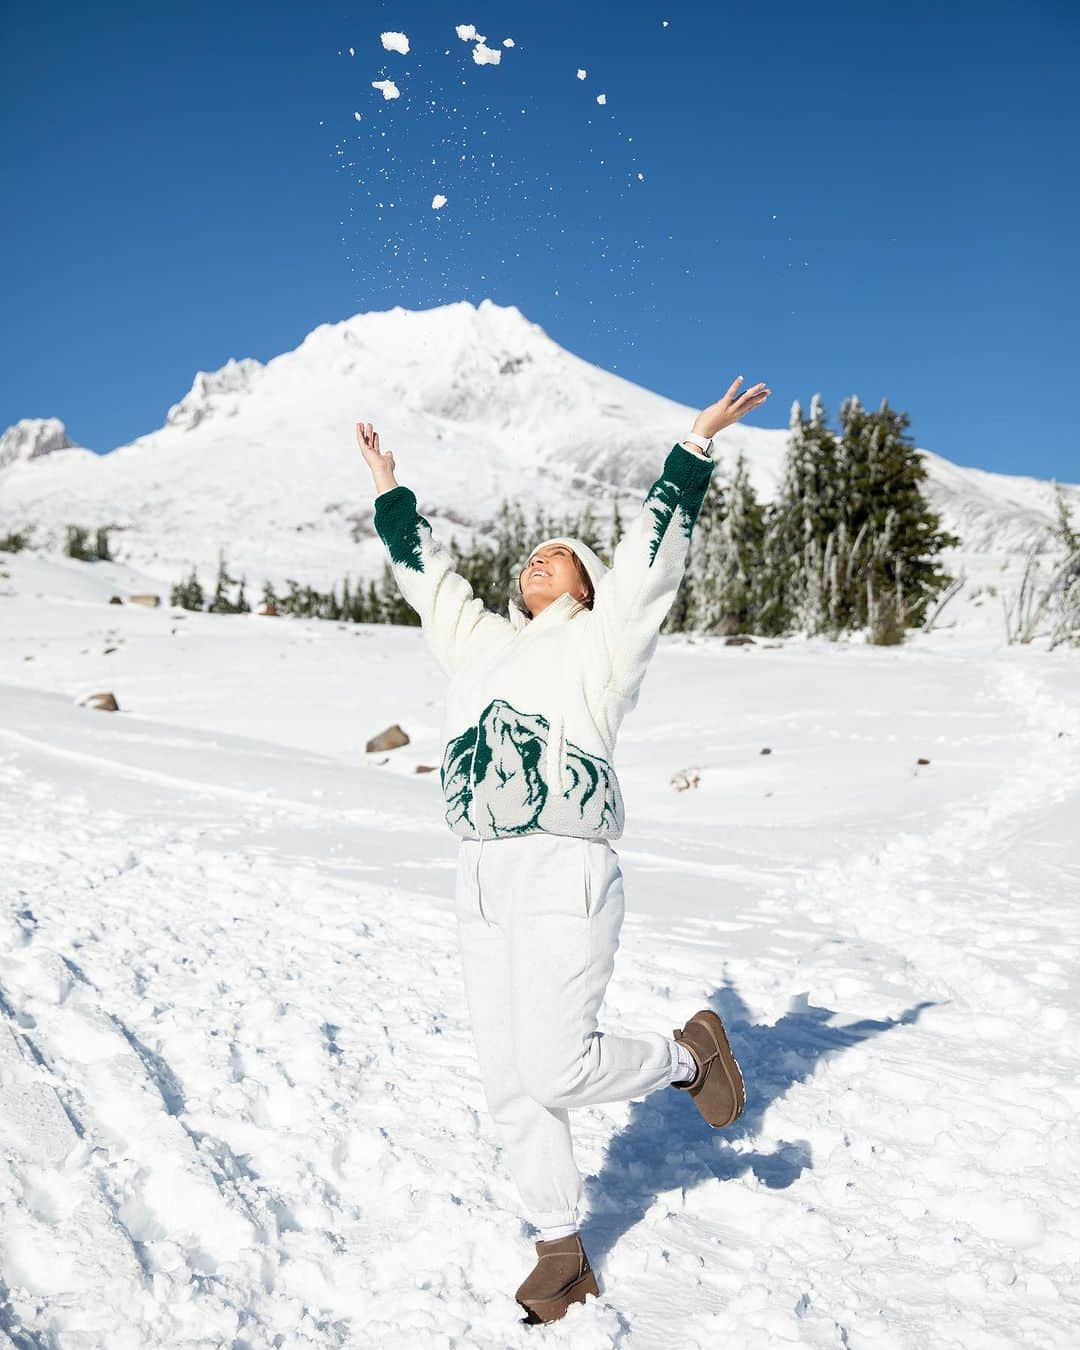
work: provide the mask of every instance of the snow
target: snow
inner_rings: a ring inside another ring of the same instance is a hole
[[[455,839],[443,822],[436,766],[443,679],[418,630],[108,605],[109,596],[154,589],[153,573],[27,552],[0,557],[0,1139],[7,1159],[0,1190],[0,1325],[11,1343],[71,1347],[340,1346],[500,1348],[532,1343],[511,1295],[533,1262],[532,1239],[482,1098],[460,980],[452,899]],[[616,754],[629,814],[619,850],[629,912],[603,1019],[610,1029],[673,1028],[706,1002],[724,1015],[748,1083],[748,1108],[734,1129],[711,1133],[683,1095],[667,1091],[573,1113],[589,1209],[583,1232],[602,1293],[543,1333],[552,1344],[637,1347],[708,1346],[1071,1347],[1077,1330],[1077,993],[1080,770],[1080,652],[1008,647],[971,612],[964,622],[891,649],[803,639],[728,648],[719,640],[664,636]],[[364,754],[366,739],[396,720],[412,739],[389,755]],[[76,706],[81,695],[114,691],[118,714]],[[679,792],[670,780],[689,769],[699,785]],[[192,492],[192,527],[207,500]]]
[[[384,101],[400,97],[400,92],[394,81],[389,79],[384,79],[370,82],[372,87],[380,90],[383,95]]]
[[[380,40],[384,49],[402,54],[408,54],[410,50],[409,39],[405,33],[392,31],[387,31],[380,34]]]

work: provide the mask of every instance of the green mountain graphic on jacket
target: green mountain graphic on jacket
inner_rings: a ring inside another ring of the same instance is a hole
[[[540,714],[523,714],[499,698],[489,704],[477,723],[447,744],[440,774],[447,809],[446,818],[452,829],[463,822],[471,836],[476,833],[476,816],[482,816],[495,836],[521,834],[543,829],[550,790],[558,791],[565,804],[576,810],[582,828],[580,834],[599,837],[618,823],[619,787],[609,763],[567,741],[565,748],[565,774],[569,782],[550,788],[544,776],[544,759],[548,741],[549,720]]]
[[[448,826],[462,838],[500,838],[540,831],[589,838],[619,838],[624,827],[624,805],[613,761],[616,736],[623,717],[636,705],[641,683],[685,571],[692,532],[714,467],[712,460],[677,443],[616,547],[609,569],[585,541],[563,535],[537,543],[532,551],[557,542],[572,548],[590,575],[595,591],[591,608],[564,593],[532,618],[517,588],[517,572],[507,579],[511,595],[505,616],[488,610],[464,577],[453,570],[450,556],[418,509],[415,494],[402,484],[375,497],[375,523],[402,595],[420,616],[424,638],[448,679],[441,734],[443,749],[440,777]]]

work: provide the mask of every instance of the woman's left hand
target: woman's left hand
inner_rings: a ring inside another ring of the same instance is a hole
[[[738,376],[721,399],[701,411],[695,420],[692,430],[696,433],[708,437],[714,436],[717,432],[739,420],[747,413],[761,404],[772,392],[762,381],[739,394],[735,392],[744,377]]]

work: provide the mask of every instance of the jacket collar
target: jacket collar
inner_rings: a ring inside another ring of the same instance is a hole
[[[515,597],[511,598],[508,605],[508,617],[516,633],[539,626],[546,627],[566,622],[586,607],[568,592],[563,592],[540,612],[534,619],[530,617],[522,602]]]

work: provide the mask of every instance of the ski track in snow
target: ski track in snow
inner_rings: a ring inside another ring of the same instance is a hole
[[[681,918],[678,943],[654,916],[628,915],[604,1021],[611,1029],[677,1025],[706,1001],[725,1016],[748,1083],[748,1107],[734,1130],[710,1132],[681,1093],[574,1112],[577,1157],[588,1179],[585,1236],[602,1294],[542,1333],[519,1325],[512,1293],[532,1262],[531,1238],[482,1101],[460,980],[449,871],[408,869],[409,835],[427,828],[387,810],[325,806],[215,780],[212,748],[200,777],[82,751],[56,737],[0,729],[0,852],[5,860],[0,958],[0,1138],[7,1160],[0,1182],[0,1346],[237,1346],[503,1347],[547,1342],[585,1347],[811,1346],[992,1348],[1076,1344],[1077,1051],[1068,1033],[1075,997],[1076,806],[1080,800],[1080,715],[1035,668],[1007,653],[981,667],[1024,729],[1027,751],[977,798],[948,806],[937,826],[766,880],[723,919]],[[373,877],[330,858],[327,840],[341,829],[370,833]],[[787,1006],[770,1022],[759,1015],[772,996]]]

